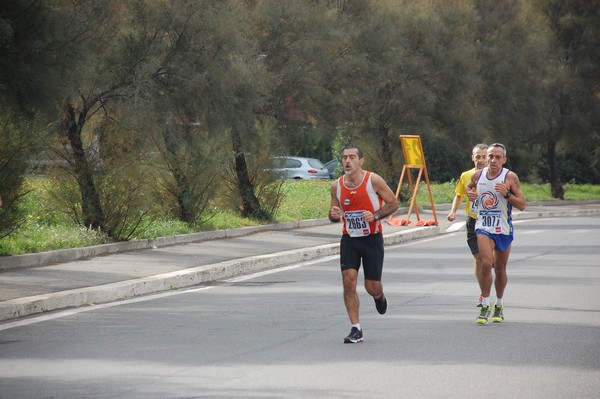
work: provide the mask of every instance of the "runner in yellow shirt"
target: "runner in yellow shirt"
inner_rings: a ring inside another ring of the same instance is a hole
[[[462,173],[457,183],[455,190],[456,195],[453,200],[450,213],[448,214],[447,219],[452,222],[456,219],[456,213],[462,202],[464,197],[466,201],[465,211],[468,217],[466,222],[467,236],[467,242],[474,259],[474,272],[476,273],[480,266],[480,261],[479,251],[477,243],[477,236],[475,232],[475,224],[477,216],[477,207],[476,203],[470,201],[467,195],[467,186],[471,181],[473,174],[478,170],[480,170],[487,166],[487,155],[488,145],[481,143],[474,146],[472,150],[472,160],[474,164],[473,168]],[[480,295],[477,302],[477,306],[481,306],[482,296]]]

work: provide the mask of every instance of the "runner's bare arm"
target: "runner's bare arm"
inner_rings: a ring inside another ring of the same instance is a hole
[[[521,189],[520,180],[517,174],[511,171],[507,175],[506,183],[511,193],[510,197],[508,199],[509,203],[516,208],[522,211],[526,209],[526,200],[524,194]]]
[[[481,170],[477,170],[473,175],[470,182],[468,183],[467,188],[467,195],[470,201],[474,201],[476,200],[478,195],[477,192],[477,181],[478,181],[481,174]]]
[[[336,180],[331,186],[330,193],[331,191],[331,200],[330,209],[328,213],[328,217],[330,221],[335,223],[340,222],[341,215],[340,208],[340,204],[337,198],[337,187],[338,181]]]
[[[456,218],[456,213],[462,202],[462,196],[456,194],[452,202],[450,213],[448,214],[447,219],[450,221],[454,221]]]

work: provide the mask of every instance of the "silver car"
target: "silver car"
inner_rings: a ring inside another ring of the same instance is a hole
[[[269,171],[276,173],[282,178],[297,179],[307,179],[312,180],[321,179],[325,180],[330,178],[329,171],[325,168],[320,160],[313,158],[290,156],[278,156],[272,158],[272,165]]]
[[[333,159],[324,164],[324,167],[329,171],[331,180],[332,179],[336,179],[341,176],[341,167],[340,163],[337,159]]]

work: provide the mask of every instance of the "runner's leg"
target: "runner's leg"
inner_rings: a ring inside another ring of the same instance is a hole
[[[358,271],[354,269],[347,269],[342,271],[343,289],[344,302],[351,324],[355,324],[359,323],[359,307],[360,303],[356,288],[357,286],[357,279]]]

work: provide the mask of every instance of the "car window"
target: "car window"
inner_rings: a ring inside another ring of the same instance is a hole
[[[272,167],[275,168],[284,168],[286,163],[286,158],[281,158],[275,157],[277,158],[272,158]]]
[[[319,160],[310,158],[308,160],[309,165],[314,168],[317,169],[322,169],[323,167],[323,165]]]
[[[289,158],[287,158],[285,168],[300,168],[302,164],[301,161],[295,159]]]

